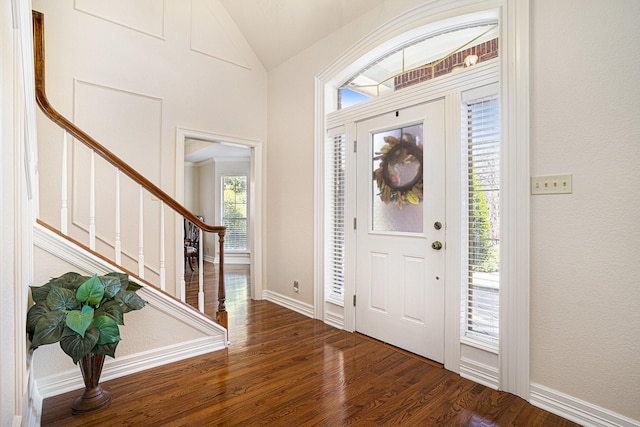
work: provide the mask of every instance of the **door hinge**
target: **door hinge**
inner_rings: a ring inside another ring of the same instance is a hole
[[[357,151],[357,140],[354,140],[353,143],[353,150],[355,154]]]
[[[353,218],[353,229],[356,230],[357,230],[357,218]]]
[[[355,308],[356,304],[356,295],[353,295],[353,305]]]

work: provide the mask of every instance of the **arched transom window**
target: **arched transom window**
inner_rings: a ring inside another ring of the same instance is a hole
[[[465,68],[498,57],[498,19],[485,19],[487,20],[454,26],[446,26],[428,34],[423,34],[393,49],[370,63],[344,82],[338,89],[338,109],[345,108],[385,94]]]

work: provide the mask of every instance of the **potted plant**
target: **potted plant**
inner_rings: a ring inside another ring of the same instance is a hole
[[[85,392],[71,405],[74,414],[91,412],[107,406],[111,400],[110,392],[101,389],[98,384],[105,355],[115,357],[115,350],[120,340],[119,325],[124,325],[124,313],[143,308],[145,303],[136,292],[141,286],[129,280],[129,275],[122,273],[112,272],[102,276],[83,276],[74,272],[69,272],[39,287],[31,286],[32,299],[36,303],[28,310],[26,327],[31,343],[30,349],[34,350],[40,346],[59,342],[63,351],[70,356],[75,364],[79,362],[85,385]]]

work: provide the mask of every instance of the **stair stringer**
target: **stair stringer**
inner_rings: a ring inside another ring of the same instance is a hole
[[[118,347],[115,359],[107,358],[102,372],[101,381],[105,381],[210,352],[228,348],[227,331],[207,316],[151,286],[144,286],[137,293],[148,303],[143,310],[127,313],[122,334],[123,340]],[[39,247],[49,259],[43,267],[59,264],[68,264],[69,268],[64,271],[38,271],[39,265],[34,262],[35,277],[55,277],[67,271],[75,271],[88,274],[104,274],[118,269],[87,251],[71,243],[39,224],[34,224],[34,250]],[[33,354],[30,373],[33,377],[37,401],[50,396],[84,388],[79,369],[56,344],[39,347]],[[165,333],[155,341],[151,339],[144,343],[127,348],[127,332],[145,330],[152,324],[163,331],[181,330],[189,333]],[[149,323],[144,323],[145,319],[151,319]],[[159,326],[158,319],[163,323]]]

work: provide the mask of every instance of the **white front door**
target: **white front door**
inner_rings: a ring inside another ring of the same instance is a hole
[[[444,100],[437,100],[401,110],[395,111],[357,123],[357,204],[356,331],[438,362],[444,362],[444,301],[445,187],[444,182],[445,160]]]

